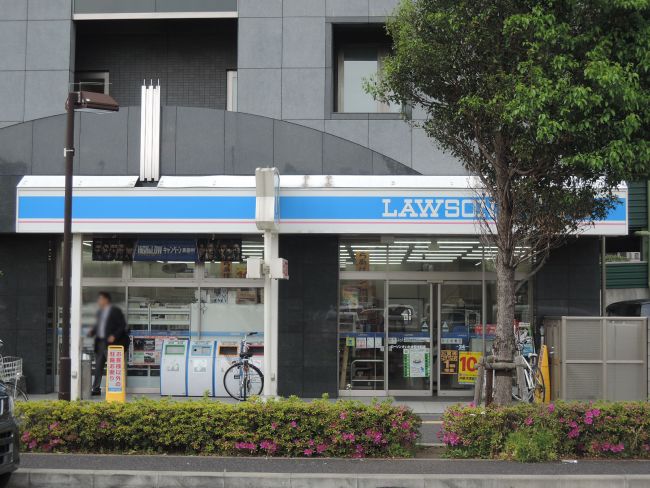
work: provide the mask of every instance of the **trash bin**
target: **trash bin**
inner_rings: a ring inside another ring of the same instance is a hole
[[[81,370],[80,375],[81,385],[81,392],[80,396],[82,400],[86,400],[91,398],[92,372],[91,362],[91,357],[88,353],[83,353],[81,357]]]

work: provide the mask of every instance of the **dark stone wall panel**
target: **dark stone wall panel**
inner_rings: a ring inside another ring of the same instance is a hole
[[[23,367],[29,391],[33,393],[45,393],[53,390],[53,377],[46,367],[47,358],[53,356],[48,335],[53,333],[48,320],[53,280],[53,265],[49,260],[52,239],[46,236],[23,235],[19,236],[0,236],[0,269],[3,273],[0,277],[0,337],[5,343],[2,353],[8,355],[16,355],[23,358]]]
[[[280,237],[280,255],[290,261],[290,280],[280,282],[279,323],[278,394],[283,395],[297,395],[305,397],[320,397],[324,392],[332,396],[337,396],[337,322],[338,284],[338,236],[289,235]]]

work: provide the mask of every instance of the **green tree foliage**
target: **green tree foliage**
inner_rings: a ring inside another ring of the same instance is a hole
[[[394,53],[385,60],[383,71],[368,87],[379,99],[421,107],[426,113],[425,132],[460,160],[479,183],[475,186],[487,197],[482,231],[497,248],[498,323],[494,354],[503,361],[513,359],[514,269],[525,260],[543,261],[548,252],[605,215],[616,203],[615,190],[621,181],[647,176],[650,165],[650,0],[404,0],[387,26],[394,43]],[[506,403],[510,397],[510,381],[505,372],[496,376],[496,401]]]

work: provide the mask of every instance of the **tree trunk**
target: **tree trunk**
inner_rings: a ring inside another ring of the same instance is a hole
[[[515,290],[515,268],[509,264],[509,260],[498,257],[496,261],[497,287],[497,325],[494,346],[494,354],[497,362],[512,362],[514,358],[514,351],[515,347],[514,338]],[[494,381],[494,402],[498,405],[506,405],[512,401],[512,370],[496,370]]]

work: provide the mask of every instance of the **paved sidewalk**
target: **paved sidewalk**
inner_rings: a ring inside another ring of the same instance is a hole
[[[650,475],[568,475],[564,476],[548,475],[543,476],[529,475],[430,475],[332,474],[280,473],[209,473],[193,472],[179,473],[142,471],[138,472],[112,471],[68,471],[28,470],[15,473],[7,488],[125,488],[129,487],[170,488],[184,487],[191,488],[538,488],[641,488],[650,486]]]
[[[22,466],[13,476],[7,488],[116,488],[137,487],[160,488],[184,487],[191,488],[408,488],[535,488],[640,488],[650,486],[650,461],[581,461],[577,463],[564,463],[524,464],[511,462],[476,460],[410,459],[375,459],[365,460],[331,459],[241,458],[178,456],[25,454],[22,460]]]
[[[647,475],[650,482],[650,461],[580,461],[576,463],[557,462],[553,463],[525,464],[513,462],[482,460],[417,459],[347,459],[325,458],[314,459],[187,456],[100,455],[35,454],[23,454],[21,458],[21,469],[72,470],[108,471],[195,472],[215,473],[224,472],[255,473],[352,474],[366,473],[373,474],[452,475],[550,475],[554,476],[565,475],[596,476],[605,475],[619,476],[626,475]]]

